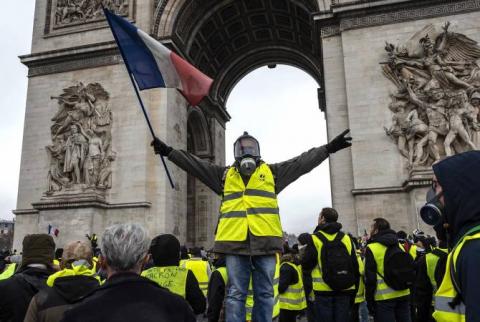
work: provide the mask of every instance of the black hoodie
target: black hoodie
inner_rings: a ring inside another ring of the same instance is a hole
[[[370,310],[375,307],[373,306],[374,301],[375,293],[377,285],[377,268],[375,260],[371,251],[367,246],[365,254],[365,296]],[[398,245],[398,239],[395,231],[389,229],[380,231],[369,239],[369,244],[377,242],[385,246],[390,247],[388,246]],[[408,294],[407,296],[399,298],[395,298],[394,300],[405,300],[409,298]]]
[[[434,172],[443,190],[445,205],[444,213],[451,228],[451,240],[453,245],[470,229],[480,224],[480,151],[471,151],[450,157],[440,162],[433,166]],[[480,239],[466,243],[462,249],[457,260],[456,269],[458,273],[458,280],[464,302],[466,306],[466,322],[476,322],[480,321],[480,305],[477,304],[480,297],[480,279],[478,274],[478,270],[480,266]]]

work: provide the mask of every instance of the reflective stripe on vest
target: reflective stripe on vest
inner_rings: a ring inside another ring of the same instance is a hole
[[[209,276],[208,273],[208,265],[209,265],[207,261],[203,261],[202,259],[193,258],[188,260],[185,263],[185,267],[193,272],[204,295],[205,296],[207,296]]]
[[[457,294],[452,277],[455,273],[456,265],[458,257],[465,243],[471,240],[480,239],[480,233],[476,233],[470,236],[465,236],[461,239],[448,256],[445,274],[441,284],[435,295],[435,311],[433,315],[437,322],[462,322],[466,321],[465,314],[466,309],[463,301],[454,308],[452,308],[449,304],[455,298]]]
[[[312,233],[312,239],[318,255],[317,258],[317,264],[312,271],[311,276],[312,274],[312,285],[314,291],[327,291],[334,292],[324,281],[322,275],[322,270],[321,255],[323,244],[319,238]],[[348,254],[352,254],[352,243],[349,236],[345,234],[341,240],[341,241],[346,247]],[[328,241],[333,241],[338,233],[332,234],[328,234],[321,231],[318,233],[322,233]],[[346,290],[352,290],[356,289],[354,284],[353,286]]]
[[[171,292],[186,298],[186,287],[188,272],[186,268],[175,266],[168,266],[164,267],[153,267],[142,272],[141,276],[145,277],[155,282],[161,286],[170,290]]]
[[[389,287],[386,283],[381,276],[384,276],[384,261],[387,247],[380,243],[375,242],[366,246],[371,250],[376,264],[377,270],[377,283],[375,295],[375,301],[379,301],[392,299],[402,297],[410,294],[409,289],[401,290],[395,290]]]
[[[268,165],[262,162],[251,176],[246,187],[240,174],[236,167],[230,167],[226,175],[225,180],[222,203],[220,209],[220,214],[215,241],[242,241],[246,240],[249,230],[254,236],[275,237],[281,237],[283,236],[275,190],[275,184],[273,175]]]
[[[4,270],[0,275],[0,280],[8,279],[9,278],[14,275],[16,267],[16,263],[10,263],[12,264],[8,264]]]
[[[364,264],[359,254],[357,254],[357,261],[358,261],[360,277],[359,286],[355,299],[355,304],[361,303],[365,301],[365,286],[363,278],[364,278],[365,269]]]
[[[307,305],[306,300],[301,269],[301,267],[292,263],[288,262],[284,262],[281,266],[288,265],[292,267],[297,273],[298,279],[297,283],[288,286],[288,287],[283,294],[279,294],[280,304],[280,309],[299,311],[305,309]]]
[[[276,263],[273,283],[274,299],[274,304],[272,312],[272,319],[276,318],[280,313],[280,305],[278,287],[279,283],[280,271],[280,259],[278,254],[276,254]],[[246,307],[246,320],[251,322],[252,318],[252,314],[254,305],[254,298],[253,291],[252,278],[250,278],[250,281],[246,301],[245,303]]]

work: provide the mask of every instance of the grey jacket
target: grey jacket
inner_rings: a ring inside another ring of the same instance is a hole
[[[276,194],[278,194],[290,184],[304,174],[308,173],[326,159],[329,155],[325,146],[321,146],[305,152],[298,156],[286,161],[269,165],[274,177]],[[191,175],[198,179],[220,196],[223,196],[224,175],[229,167],[219,166],[199,158],[192,154],[182,150],[172,150],[168,156],[169,160],[171,161]],[[255,256],[258,255],[269,255],[274,254],[283,250],[283,239],[280,237],[260,237],[249,233],[247,239],[241,242],[215,242],[214,251],[218,253]]]

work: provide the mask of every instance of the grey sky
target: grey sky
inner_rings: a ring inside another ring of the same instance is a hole
[[[317,85],[309,75],[295,68],[287,66],[279,66],[275,69],[261,68],[249,74],[238,83],[228,99],[227,107],[232,119],[227,125],[226,141],[227,163],[231,163],[233,158],[233,141],[246,130],[260,141],[262,156],[266,162],[273,163],[291,158],[309,149],[326,143],[326,135],[324,115],[318,110]],[[5,1],[0,22],[0,40],[4,45],[0,54],[0,66],[2,73],[0,80],[0,104],[2,111],[0,121],[0,143],[2,154],[0,170],[0,218],[9,219],[13,217],[11,210],[15,209],[17,193],[27,85],[26,68],[19,61],[17,56],[30,53],[34,6],[34,0]],[[328,160],[322,165],[298,180],[282,192],[279,197],[283,227],[289,232],[298,233],[311,230],[315,224],[317,215],[320,209],[331,204]]]

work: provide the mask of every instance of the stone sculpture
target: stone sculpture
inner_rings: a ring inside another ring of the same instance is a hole
[[[400,153],[408,160],[409,167],[430,165],[443,157],[470,150],[477,149],[480,128],[479,124],[480,92],[480,69],[476,61],[480,58],[480,46],[473,40],[462,34],[449,31],[450,23],[446,22],[442,27],[428,25],[409,39],[406,43],[396,46],[387,42],[385,48],[388,59],[381,63],[383,73],[396,87],[396,92],[391,95],[392,101],[388,108],[393,112],[392,126],[384,131],[396,142]]]
[[[49,159],[48,186],[46,194],[50,195],[67,190],[80,192],[90,189],[98,189],[102,190],[111,188],[111,162],[115,160],[116,154],[111,149],[112,113],[108,103],[109,95],[99,83],[91,83],[85,86],[82,82],[64,89],[62,94],[51,98],[58,101],[58,110],[52,119],[54,123],[51,127],[52,144],[46,147]]]
[[[57,0],[55,10],[55,17],[54,22],[55,26],[60,27],[81,23],[89,22],[103,19],[102,0],[61,0]],[[103,0],[103,3],[105,7],[120,15],[128,15],[128,7],[129,5],[128,0]]]

